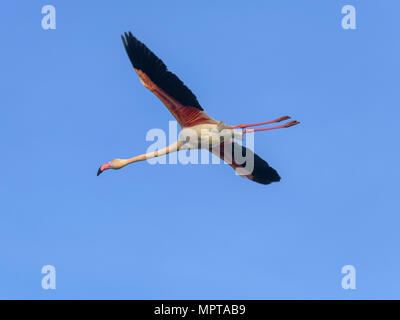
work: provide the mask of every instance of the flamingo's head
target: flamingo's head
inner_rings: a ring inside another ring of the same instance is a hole
[[[122,159],[115,159],[111,161],[104,164],[100,166],[98,170],[97,175],[98,176],[103,172],[108,169],[119,169],[126,165],[126,162]]]

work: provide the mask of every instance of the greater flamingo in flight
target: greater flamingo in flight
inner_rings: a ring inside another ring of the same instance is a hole
[[[206,114],[195,96],[174,73],[170,72],[162,61],[149,49],[129,32],[121,36],[125,48],[131,62],[142,84],[158,97],[165,105],[175,118],[182,128],[178,141],[160,150],[144,154],[127,159],[115,159],[100,166],[97,175],[108,169],[119,169],[129,164],[189,148],[206,148],[228,163],[243,177],[262,184],[267,184],[280,181],[280,175],[264,160],[247,148],[233,141],[232,139],[241,139],[244,133],[290,127],[300,122],[291,121],[284,124],[272,127],[257,129],[244,129],[249,127],[281,122],[291,117],[285,116],[272,121],[250,124],[242,124],[234,126],[228,126],[222,121],[216,121]],[[246,161],[237,161],[238,155],[245,156]],[[246,162],[250,160],[254,162],[252,166],[246,166]],[[194,132],[196,139],[189,139]],[[241,132],[234,129],[242,129]]]

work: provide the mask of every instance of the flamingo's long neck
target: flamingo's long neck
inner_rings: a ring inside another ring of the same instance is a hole
[[[142,161],[156,157],[158,157],[169,153],[176,152],[181,147],[182,143],[181,141],[177,141],[166,147],[156,151],[147,153],[140,155],[127,159],[120,159],[125,162],[123,166],[125,166],[132,163]]]

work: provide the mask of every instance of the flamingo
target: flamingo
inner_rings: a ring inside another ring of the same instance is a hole
[[[177,141],[166,147],[157,151],[139,155],[128,159],[115,159],[104,164],[98,169],[97,176],[109,169],[119,169],[133,163],[185,149],[206,148],[226,162],[241,176],[255,182],[267,185],[273,182],[277,182],[281,179],[276,170],[269,166],[267,162],[249,149],[239,144],[234,140],[241,140],[243,135],[249,132],[255,132],[290,127],[300,123],[295,120],[284,124],[271,127],[256,129],[248,128],[251,127],[276,123],[290,119],[290,116],[284,116],[272,121],[249,124],[241,124],[234,126],[228,126],[222,121],[216,121],[205,112],[192,92],[175,74],[169,71],[164,63],[149,49],[129,32],[120,36],[128,56],[141,83],[161,100],[175,118],[182,128]],[[245,165],[249,158],[254,162],[251,170]],[[237,160],[238,155],[246,156],[246,160],[243,164]],[[191,139],[194,133],[195,138]]]

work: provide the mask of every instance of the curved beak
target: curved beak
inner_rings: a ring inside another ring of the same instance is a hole
[[[109,162],[100,166],[97,172],[97,176],[98,176],[103,172],[106,170],[111,168],[111,162]]]

